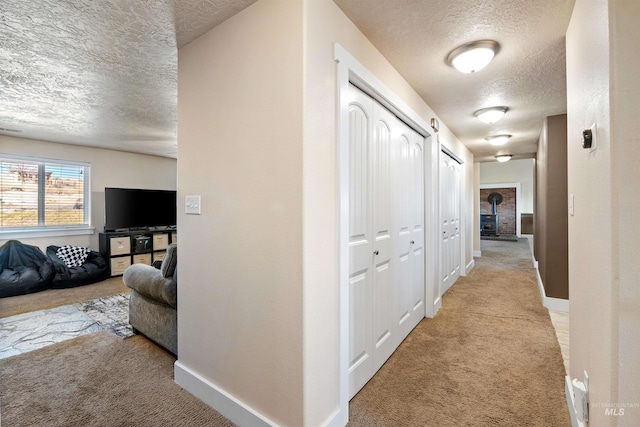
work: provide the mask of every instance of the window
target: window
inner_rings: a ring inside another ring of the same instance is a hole
[[[90,190],[90,164],[77,162],[9,156],[0,154],[0,228],[3,232],[14,231],[30,231],[60,229],[87,228],[90,224],[90,205],[89,200]]]

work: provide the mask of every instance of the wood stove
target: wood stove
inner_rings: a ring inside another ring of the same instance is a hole
[[[480,224],[481,236],[498,236],[498,222],[497,205],[501,204],[503,199],[501,194],[496,192],[492,192],[488,197],[488,201],[492,206],[492,214],[481,214],[480,220]]]
[[[480,219],[480,224],[481,236],[498,236],[498,214],[481,214]]]

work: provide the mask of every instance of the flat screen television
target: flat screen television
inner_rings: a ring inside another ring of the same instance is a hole
[[[117,188],[105,188],[105,231],[112,231],[124,229],[142,229],[148,227],[172,227],[176,225],[176,214],[177,210],[176,199],[176,191]]]

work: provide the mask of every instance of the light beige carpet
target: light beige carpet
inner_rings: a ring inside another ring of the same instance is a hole
[[[173,365],[175,358],[140,335],[123,340],[107,332],[97,332],[0,361],[0,398],[2,414],[2,426],[46,426],[50,427],[121,426],[152,427],[163,426],[234,426],[228,420],[177,385],[173,380]]]
[[[350,426],[435,426],[546,426],[557,427],[570,425],[564,395],[564,369],[558,343],[546,310],[542,307],[527,242],[498,242],[482,241],[482,254],[470,276],[461,278],[445,296],[442,308],[436,318],[422,321],[378,373],[350,403]],[[105,332],[88,335],[0,361],[0,396],[3,426],[231,426],[226,419],[175,384],[173,380],[173,357],[139,335],[123,340]]]
[[[564,369],[560,349],[547,311],[542,305],[528,243],[522,239],[518,242],[482,241],[482,258],[476,258],[476,266],[467,277],[461,277],[444,297],[442,308],[434,319],[424,319],[409,336],[376,375],[351,401],[349,426],[430,426],[437,427],[456,426],[536,426],[553,427],[570,426],[564,391]]]
[[[0,298],[0,317],[7,317],[19,314],[58,307],[64,305],[82,302],[130,291],[122,281],[122,277],[114,277],[97,283],[66,289],[51,289],[35,293],[4,298]]]

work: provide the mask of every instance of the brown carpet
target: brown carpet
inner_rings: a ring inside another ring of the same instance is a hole
[[[445,296],[442,307],[436,318],[422,321],[378,373],[351,402],[349,426],[546,426],[570,426],[564,395],[564,370],[560,350],[547,311],[542,306],[526,239],[518,242],[482,241],[482,254],[469,276],[461,278]],[[232,426],[229,421],[175,384],[173,380],[173,357],[140,335],[123,340],[105,332],[98,332],[0,361],[0,400],[3,426]]]
[[[234,426],[228,420],[177,385],[173,380],[173,369],[174,357],[141,336],[135,336],[124,340],[106,332],[98,332],[56,344],[28,353],[0,360],[0,397],[3,427],[24,426],[111,426]]]
[[[103,281],[88,285],[65,289],[51,289],[40,292],[12,297],[0,298],[0,317],[7,317],[19,314],[58,307],[64,305],[78,303],[130,291],[122,281],[122,277],[115,277]]]
[[[482,258],[476,258],[476,266],[467,277],[461,277],[444,297],[442,308],[434,319],[424,319],[409,336],[376,375],[351,401],[349,426],[520,426],[570,426],[564,391],[564,369],[559,346],[547,311],[542,305],[527,239],[516,242],[482,241]]]

